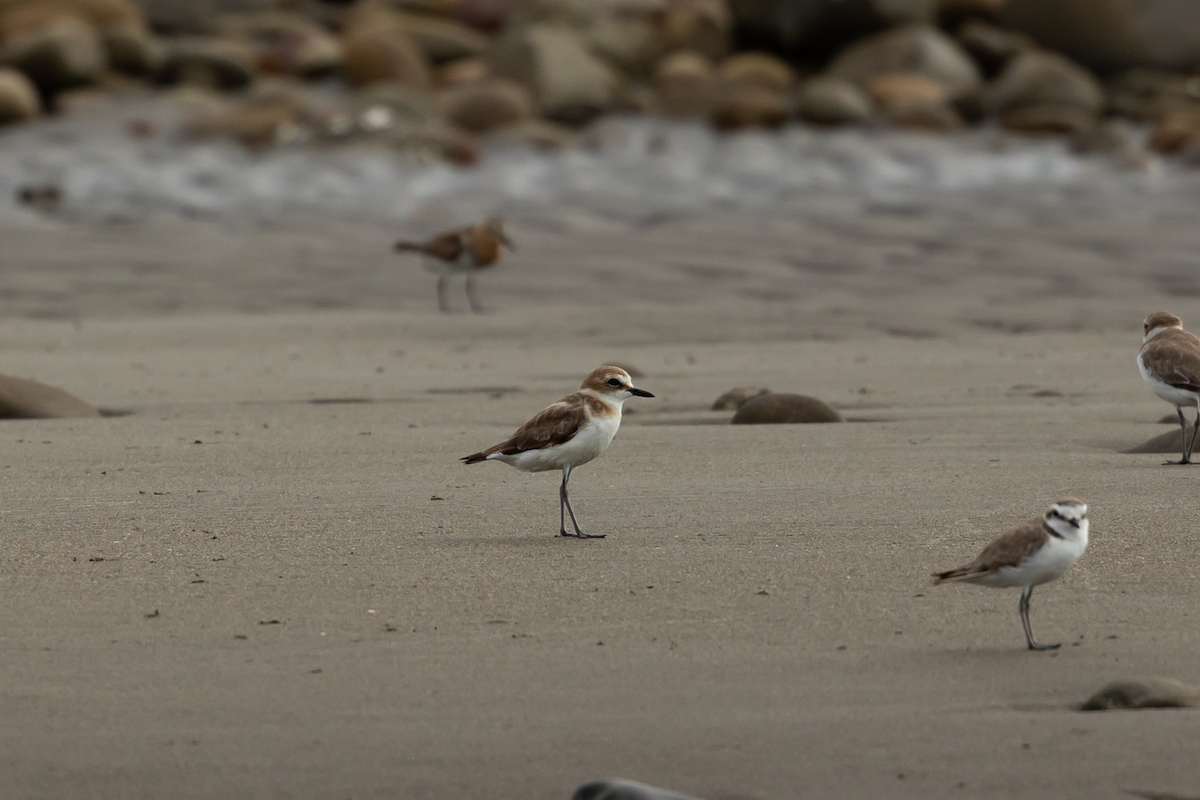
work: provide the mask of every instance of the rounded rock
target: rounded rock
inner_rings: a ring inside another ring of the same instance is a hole
[[[868,121],[872,114],[872,102],[866,92],[856,84],[844,79],[826,76],[821,76],[804,83],[797,96],[797,112],[802,119],[816,124],[827,125],[861,124]]]
[[[1000,74],[990,89],[987,100],[987,109],[996,116],[1021,107],[1036,106],[1072,106],[1097,115],[1106,103],[1104,93],[1097,79],[1086,69],[1057,53],[1041,50],[1027,50],[1017,55]]]
[[[23,378],[0,375],[0,419],[81,418],[99,417],[100,413],[97,409],[61,389]]]
[[[744,403],[734,415],[731,424],[794,424],[843,422],[843,418],[837,411],[822,401],[809,396],[794,394],[778,394],[770,393],[753,398]]]
[[[975,91],[981,86],[982,78],[978,68],[969,56],[955,40],[931,26],[913,25],[899,28],[864,39],[850,46],[836,57],[827,70],[829,75],[854,81],[864,87],[876,76],[889,73],[915,73],[937,80],[945,86],[950,97],[955,98]]]
[[[737,387],[721,395],[714,403],[711,408],[715,411],[728,410],[735,411],[751,399],[771,393],[769,389],[757,387]]]
[[[790,91],[796,80],[795,73],[789,65],[781,59],[771,54],[760,52],[744,52],[730,56],[721,63],[718,69],[718,77],[728,84],[755,86],[781,92]]]
[[[374,83],[394,81],[421,90],[427,90],[432,83],[431,72],[423,51],[409,35],[397,30],[360,28],[349,33],[343,40],[342,75],[352,87],[363,87]]]
[[[461,84],[445,90],[438,99],[438,104],[447,120],[457,127],[472,133],[484,133],[494,129],[515,124],[534,117],[534,102],[527,88],[504,78],[486,78],[481,80]]]

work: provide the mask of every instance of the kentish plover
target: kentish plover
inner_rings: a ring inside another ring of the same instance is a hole
[[[525,423],[507,441],[460,459],[469,464],[496,459],[525,472],[538,472],[558,469],[562,471],[560,490],[560,535],[582,538],[603,538],[603,534],[590,536],[580,530],[568,496],[568,482],[573,469],[589,462],[606,450],[618,430],[624,401],[633,396],[654,397],[651,393],[634,387],[630,376],[624,369],[605,365],[589,374],[578,391],[551,405]],[[574,533],[568,533],[565,524],[567,513],[572,521]]]
[[[1196,431],[1200,429],[1200,338],[1183,330],[1181,319],[1167,312],[1156,312],[1145,318],[1143,343],[1137,358],[1139,369],[1144,380],[1157,396],[1175,406],[1181,427],[1181,460],[1164,462],[1170,465],[1193,463],[1191,457],[1196,440]],[[1187,436],[1187,424],[1182,410],[1183,406],[1195,407],[1198,411],[1190,441]]]

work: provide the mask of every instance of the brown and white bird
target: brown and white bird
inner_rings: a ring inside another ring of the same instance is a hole
[[[1196,440],[1196,433],[1200,428],[1200,338],[1183,330],[1182,321],[1171,313],[1159,311],[1145,318],[1143,343],[1137,359],[1139,369],[1144,380],[1157,396],[1175,406],[1181,427],[1181,461],[1166,461],[1167,465],[1190,464]],[[1187,424],[1182,410],[1183,406],[1196,407],[1197,413],[1190,442],[1187,436]]]
[[[444,312],[450,311],[446,291],[450,274],[465,273],[466,294],[472,311],[478,313],[483,310],[477,298],[474,279],[476,273],[492,266],[499,259],[503,247],[516,250],[505,233],[503,220],[493,217],[475,225],[444,232],[424,242],[399,241],[393,246],[396,252],[410,251],[422,254],[427,269],[439,273],[437,288],[439,309]]]
[[[1018,609],[1029,650],[1047,650],[1059,648],[1060,644],[1039,644],[1033,637],[1029,619],[1030,601],[1034,587],[1058,579],[1083,555],[1088,543],[1087,505],[1073,497],[1066,497],[1055,503],[1042,515],[1028,520],[998,537],[973,562],[949,571],[934,574],[936,584],[951,582],[964,582],[999,588],[1020,586],[1022,590]]]
[[[620,425],[623,404],[629,397],[654,397],[652,393],[633,387],[630,375],[620,367],[604,366],[592,371],[583,382],[579,391],[568,395],[531,418],[503,443],[459,459],[468,465],[497,459],[524,472],[539,472],[557,469],[562,471],[560,490],[560,537],[604,538],[604,535],[588,535],[580,530],[568,496],[568,482],[573,469],[591,461],[608,448]],[[565,523],[567,513],[572,521],[574,533],[568,533]]]

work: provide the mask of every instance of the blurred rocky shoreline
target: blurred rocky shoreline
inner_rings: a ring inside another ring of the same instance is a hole
[[[840,182],[848,162],[874,148],[903,173],[917,152],[917,176],[892,175],[892,183],[972,183],[991,155],[1016,150],[1032,159],[992,169],[997,183],[1016,172],[1035,182],[1079,173],[1064,154],[1099,154],[1117,171],[1153,172],[1164,158],[1182,168],[1200,161],[1200,14],[1177,0],[1096,4],[1075,0],[144,0],[0,0],[0,113],[10,196],[25,205],[49,210],[66,196],[105,195],[102,184],[125,181],[124,193],[166,194],[154,160],[170,160],[163,148],[198,141],[191,154],[217,173],[253,170],[263,152],[328,151],[355,145],[437,166],[481,168],[493,152],[576,153],[636,150],[634,174],[656,153],[698,147],[703,156],[675,163],[662,178],[684,193],[718,161],[739,161],[735,174],[788,189]],[[580,159],[542,168],[510,155],[493,188],[510,198],[539,183],[546,168],[569,173],[577,188],[604,180],[601,166]],[[275,194],[352,194],[359,179],[386,194],[397,169],[379,162],[334,168],[318,188],[293,186]],[[68,178],[55,146],[146,166],[142,177],[101,178],[76,168]],[[956,178],[936,165],[946,159],[918,141],[953,134]],[[782,138],[729,142],[726,133],[782,130]],[[905,131],[898,144],[880,144],[879,131]],[[210,180],[214,192],[244,176],[230,174]],[[798,153],[812,158],[801,168],[787,159]],[[25,128],[40,131],[37,144],[21,137]],[[707,185],[700,193],[719,197],[720,186]]]

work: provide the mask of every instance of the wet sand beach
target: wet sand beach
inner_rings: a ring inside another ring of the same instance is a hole
[[[1069,193],[1031,188],[874,201],[847,191],[814,191],[776,209],[702,208],[633,220],[525,202],[505,211],[518,252],[479,281],[488,315],[437,314],[432,276],[387,251],[393,238],[457,223],[467,211],[447,204],[405,224],[293,214],[267,220],[6,216],[0,266],[1,371],[54,384],[119,415],[99,419],[1,422],[0,705],[0,794],[14,798],[566,798],[583,780],[614,774],[716,800],[981,797],[1125,798],[1127,790],[1197,794],[1199,716],[1181,709],[1083,714],[1073,708],[1110,680],[1160,676],[1199,684],[1196,472],[1119,451],[1162,433],[1170,407],[1145,389],[1134,362],[1144,315],[1163,308],[1200,330],[1197,206],[1155,196],[1096,206]],[[656,399],[632,402],[612,448],[572,477],[572,502],[595,542],[555,539],[557,478],[456,460],[496,441],[608,361],[631,367]],[[1035,592],[1031,619],[1039,639],[1065,643],[1054,654],[1025,651],[1013,591],[931,584],[930,573],[969,561],[994,536],[1070,493],[1091,504],[1092,546],[1066,577]],[[838,407],[847,424],[731,427],[709,405],[727,389],[747,385],[814,395]]]

